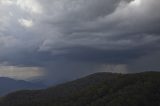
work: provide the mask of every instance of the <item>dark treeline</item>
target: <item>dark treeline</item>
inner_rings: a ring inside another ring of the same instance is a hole
[[[15,92],[5,96],[0,99],[0,106],[160,106],[160,73],[158,72],[143,72],[145,73],[131,74],[121,74],[103,73],[99,73],[91,75],[87,77],[70,82],[43,90],[27,90]]]

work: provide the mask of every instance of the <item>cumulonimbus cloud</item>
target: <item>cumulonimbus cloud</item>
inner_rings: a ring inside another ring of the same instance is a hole
[[[1,51],[0,56],[0,60],[2,63],[7,61],[8,65],[23,66],[30,66],[43,67],[50,72],[64,77],[66,72],[70,72],[70,75],[66,75],[68,79],[76,70],[77,75],[83,71],[84,74],[94,72],[86,70],[92,69],[92,70],[100,68],[104,63],[107,67],[109,63],[112,66],[120,64],[125,71],[129,66],[131,71],[137,67],[136,63],[143,63],[150,64],[142,60],[145,58],[152,57],[155,53],[158,59],[160,44],[160,30],[159,32],[160,24],[160,16],[159,12],[160,8],[160,1],[156,0],[52,0],[54,1],[46,0],[0,0],[0,48]],[[55,66],[55,64],[60,64],[65,66],[65,69],[56,67],[61,65]],[[77,68],[74,67],[71,63],[76,63]],[[141,69],[143,72],[143,64],[142,67],[136,70]],[[97,66],[98,68],[93,68],[93,66]],[[85,67],[82,69],[79,67]],[[67,64],[69,64],[67,68]],[[105,67],[106,69],[110,69]]]

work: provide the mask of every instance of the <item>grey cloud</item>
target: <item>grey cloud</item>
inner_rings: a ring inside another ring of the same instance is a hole
[[[11,65],[20,66],[35,66],[44,67],[50,75],[53,75],[57,81],[60,79],[66,80],[72,78],[75,73],[77,77],[100,70],[103,64],[108,65],[120,65],[127,67],[122,69],[135,70],[147,70],[144,68],[146,62],[146,58],[151,57],[154,65],[158,66],[159,60],[160,30],[159,32],[160,24],[160,16],[159,12],[160,6],[160,1],[154,0],[140,0],[140,3],[133,0],[52,0],[54,1],[46,0],[29,0],[23,3],[23,5],[19,6],[14,3],[9,5],[5,5],[1,4],[0,11],[0,49],[1,51],[0,56],[0,60],[2,63],[6,61]],[[18,21],[19,19],[32,20],[34,25],[29,28],[22,26]],[[33,7],[34,3],[37,6]],[[151,69],[155,69],[152,66]],[[156,68],[158,71],[160,68]],[[148,62],[150,59],[147,59]],[[18,0],[20,4],[20,0]]]

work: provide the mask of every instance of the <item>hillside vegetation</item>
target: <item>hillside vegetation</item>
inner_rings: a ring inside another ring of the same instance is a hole
[[[0,106],[160,106],[160,73],[158,72],[143,72],[145,73],[129,74],[122,74],[102,73],[98,73],[70,82],[43,90],[26,90],[15,92],[5,96],[0,99]]]

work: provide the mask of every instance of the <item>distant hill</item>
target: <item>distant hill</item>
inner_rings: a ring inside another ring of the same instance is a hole
[[[26,89],[34,89],[43,88],[44,87],[43,84],[35,83],[33,83],[21,80],[16,80],[9,78],[4,77],[0,77],[0,94],[1,96],[6,94],[9,93],[10,93],[14,91]]]
[[[0,98],[0,106],[160,106],[160,73],[158,72],[143,72],[145,73],[129,74],[121,74],[103,73],[99,73],[93,74],[84,78],[80,79],[60,85],[46,89],[42,90],[25,90],[12,93]]]

